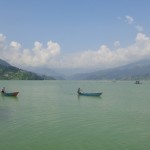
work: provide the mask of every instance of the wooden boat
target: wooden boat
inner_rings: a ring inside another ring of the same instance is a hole
[[[98,93],[90,93],[78,92],[78,95],[89,96],[98,96],[102,95],[102,92]]]
[[[16,97],[17,96],[19,92],[13,92],[9,93],[5,92],[5,93],[0,92],[5,96],[15,96]]]

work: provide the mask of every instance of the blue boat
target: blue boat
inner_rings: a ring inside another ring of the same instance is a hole
[[[102,95],[102,92],[94,93],[90,93],[92,92],[88,93],[87,92],[85,93],[86,92],[81,92],[81,89],[79,87],[77,91],[78,95],[89,96],[98,96]]]
[[[102,92],[98,93],[89,93],[79,92],[78,95],[89,96],[98,96],[102,95]]]

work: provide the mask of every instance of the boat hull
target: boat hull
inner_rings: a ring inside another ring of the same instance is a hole
[[[19,92],[12,92],[10,93],[1,93],[5,96],[15,96],[16,97],[17,96]]]
[[[79,95],[88,96],[98,96],[102,95],[102,92],[98,93],[80,93],[82,92],[78,93]]]

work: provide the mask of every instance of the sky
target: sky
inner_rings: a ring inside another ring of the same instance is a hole
[[[37,0],[0,0],[0,58],[7,61],[7,62],[20,68],[35,67],[55,69],[97,69],[104,69],[123,65],[147,58],[150,58],[150,22],[149,18],[150,10],[150,0]]]

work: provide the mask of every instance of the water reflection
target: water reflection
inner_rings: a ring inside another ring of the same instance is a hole
[[[1,98],[2,100],[9,99],[14,99],[12,100],[18,101],[18,97],[12,96],[6,96],[2,94],[1,93]]]
[[[102,99],[102,97],[100,96],[85,96],[77,94],[77,96],[78,100],[83,99],[92,99],[90,100],[97,99]]]
[[[0,121],[5,121],[11,118],[11,116],[13,108],[13,107],[17,108],[15,107],[17,102],[18,102],[18,97],[8,96],[4,96],[2,93],[0,96]]]

